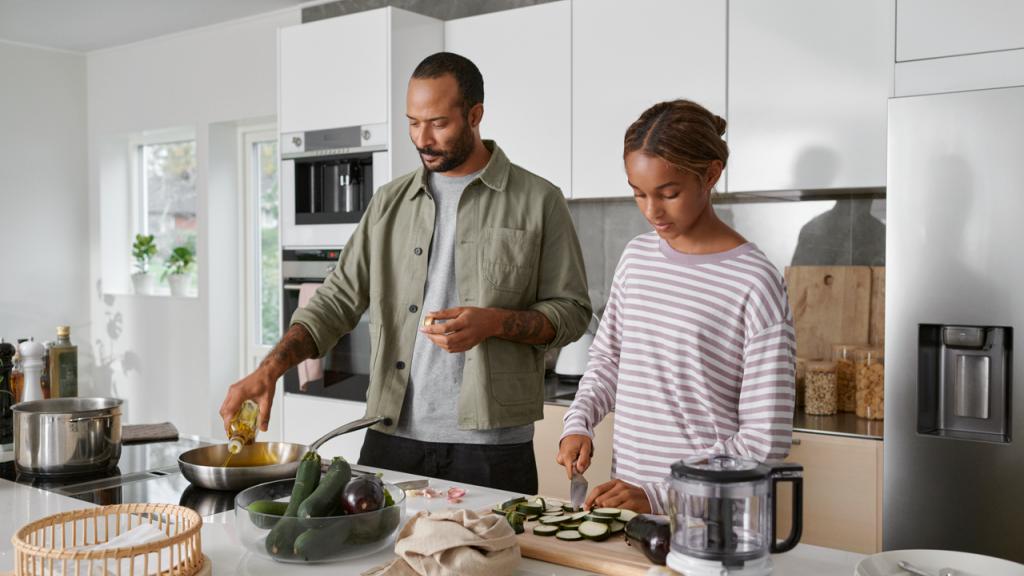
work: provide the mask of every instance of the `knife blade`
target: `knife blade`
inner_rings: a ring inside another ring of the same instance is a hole
[[[573,475],[571,479],[570,488],[570,505],[576,510],[581,509],[586,499],[588,488],[588,483],[585,477],[580,473],[574,469]]]

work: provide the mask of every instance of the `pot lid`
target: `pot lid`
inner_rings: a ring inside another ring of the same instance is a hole
[[[764,480],[770,475],[771,467],[745,458],[717,454],[713,454],[681,460],[672,465],[672,477],[676,480],[694,480],[713,483],[734,483]]]

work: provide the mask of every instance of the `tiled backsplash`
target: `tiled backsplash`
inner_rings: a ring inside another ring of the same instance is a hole
[[[781,271],[788,265],[854,265],[885,266],[885,199],[851,198],[835,200],[768,201],[736,203],[722,201],[715,206],[719,217],[759,247]],[[631,199],[611,200],[576,200],[568,203],[582,246],[592,301],[596,312],[603,309],[616,265],[627,243],[637,235],[652,230]]]

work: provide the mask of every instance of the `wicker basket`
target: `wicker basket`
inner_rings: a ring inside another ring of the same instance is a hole
[[[13,539],[15,551],[15,574],[19,576],[93,575],[143,576],[147,574],[178,576],[193,576],[205,568],[201,545],[202,518],[193,510],[181,506],[166,504],[122,504],[79,510],[53,515],[30,523],[18,530]],[[101,544],[120,534],[147,523],[155,526],[166,534],[167,538],[139,546],[93,550],[80,550],[76,548]]]

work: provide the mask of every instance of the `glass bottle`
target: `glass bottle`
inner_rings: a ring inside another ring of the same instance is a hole
[[[11,374],[13,366],[13,359],[16,351],[13,345],[0,339],[0,450],[9,451],[13,446],[13,414],[10,407],[16,402],[14,392],[11,388]]]
[[[856,412],[856,398],[854,356],[858,346],[847,344],[835,344],[833,348],[833,359],[836,363],[837,407],[840,412]]]
[[[77,381],[78,355],[77,346],[70,342],[70,326],[57,326],[57,339],[49,348],[49,382],[50,396],[54,398],[78,397],[78,386]]]
[[[50,382],[50,373],[49,352],[54,343],[53,341],[45,341],[43,344],[43,348],[42,365],[43,363],[42,373],[40,377],[40,385],[44,399],[48,399],[51,397]]]
[[[253,400],[246,400],[238,411],[231,420],[229,428],[229,440],[228,449],[231,454],[236,454],[241,451],[242,447],[252,443],[255,439],[258,429],[259,407]]]
[[[10,379],[10,388],[15,397],[15,403],[21,402],[23,393],[24,381],[24,373],[19,348],[21,343],[27,341],[27,339],[18,339],[15,347],[15,351],[12,362],[12,369]]]

